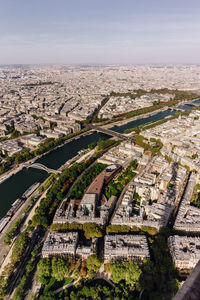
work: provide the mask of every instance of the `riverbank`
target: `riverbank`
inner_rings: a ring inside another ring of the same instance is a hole
[[[68,139],[62,144],[59,145],[54,148],[53,148],[46,152],[25,162],[23,162],[18,165],[14,165],[11,169],[0,175],[0,185],[12,176],[16,174],[24,168],[24,163],[30,164],[35,162],[35,161],[52,152],[58,149],[82,136],[84,136],[92,134],[92,132],[91,130],[87,130],[87,131]]]
[[[23,164],[16,166],[1,176],[6,180],[0,184],[0,192],[1,196],[0,203],[0,219],[4,217],[16,199],[21,197],[25,190],[27,190],[30,186],[36,182],[40,182],[41,183],[48,177],[48,173],[46,171],[34,168],[24,168]],[[110,138],[102,133],[93,132],[92,130],[83,133],[80,135],[67,140],[64,145],[53,151],[49,151],[49,154],[45,154],[41,155],[41,159],[45,159],[41,163],[45,165],[52,164],[51,168],[56,170],[62,168],[63,169],[70,166],[69,165],[73,162],[75,157],[78,159],[83,155],[83,152],[80,156],[79,152],[84,149],[87,149],[89,144],[93,142],[98,142],[99,139],[104,138]],[[32,161],[36,160],[34,158]]]
[[[103,125],[103,127],[107,129],[112,128],[115,126],[120,126],[118,127],[128,124],[130,122],[136,121],[142,118],[144,118],[152,116],[158,113],[166,110],[170,108],[167,107],[166,107],[159,109],[153,112],[149,112],[145,114],[136,116],[126,119],[107,124],[108,125]]]
[[[78,153],[83,149],[87,149],[89,144],[100,139],[98,138],[108,138],[108,136],[104,136],[103,134],[97,133],[92,130],[77,134],[77,135],[67,139],[64,143],[59,145],[55,148],[51,149],[47,152],[40,155],[28,161],[30,163],[35,161],[53,169],[57,170],[62,168],[62,170],[70,165],[75,159],[79,159],[82,155]],[[2,184],[0,184],[1,201],[0,203],[1,207],[2,217],[4,216],[14,201],[18,198],[20,198],[24,191],[35,182],[38,182],[38,178],[40,178],[41,182],[46,178],[47,172],[32,168],[28,169],[23,168],[23,162],[19,165],[14,167],[10,170],[0,176],[0,179],[2,179]],[[161,115],[157,116],[160,113],[157,111],[148,113],[144,115],[135,117],[121,121],[116,122],[120,125],[113,130],[119,130],[121,125],[123,132],[123,124],[129,123],[129,127],[133,127],[141,124],[130,124],[131,122],[140,123],[144,124],[150,122],[156,122],[156,121],[172,115],[176,113],[169,110],[166,111],[165,108],[159,110]],[[147,120],[149,115],[152,116],[151,120]],[[195,99],[189,102],[197,101]],[[115,123],[109,124],[113,126]],[[181,105],[181,102],[178,103]]]
[[[15,239],[13,241],[11,245],[9,246],[7,246],[3,244],[5,235],[8,231],[9,232],[13,225],[16,221],[19,218],[23,219],[22,220],[26,218],[26,215],[24,211],[25,209],[28,205],[32,205],[30,201],[31,198],[33,197],[37,197],[38,193],[38,191],[35,191],[31,196],[26,199],[20,207],[11,218],[7,225],[4,228],[0,234],[0,266],[1,264],[0,271],[0,275],[5,265],[7,265],[7,260],[9,257],[8,253],[10,253],[10,249],[12,249],[12,246]],[[27,214],[27,219],[29,215],[29,211]],[[5,256],[7,258],[4,260]],[[22,223],[23,224],[24,221],[22,221]],[[22,229],[24,226],[22,225]]]
[[[122,120],[110,123],[106,125],[101,125],[105,128],[111,128],[115,126],[122,126],[129,123],[130,122],[136,121],[142,118],[145,118],[153,116],[158,113],[172,108],[170,107],[166,105],[166,106],[154,111],[143,114],[129,118]],[[186,100],[178,102],[176,105],[172,106],[176,110],[177,110],[179,106],[186,104],[184,103],[189,103],[191,104],[196,101],[200,100],[199,98],[195,98],[197,99],[190,100]]]

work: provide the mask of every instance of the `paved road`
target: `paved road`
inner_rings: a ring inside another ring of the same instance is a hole
[[[23,213],[25,207],[30,204],[30,198],[33,198],[31,197],[36,196],[37,192],[35,192],[27,199],[17,211],[9,222],[3,230],[0,235],[0,264],[5,266],[4,259],[4,257],[8,254],[10,247],[11,246],[7,246],[3,245],[4,237],[6,232],[9,231],[18,218],[24,218],[25,215],[24,212]],[[0,269],[0,275],[2,271],[2,265]]]
[[[36,208],[39,206],[41,200],[46,197],[46,195],[51,186],[41,195],[41,196],[34,206],[33,207],[25,221],[24,226],[28,226],[29,219],[30,220],[31,220],[35,213]]]
[[[18,286],[19,282],[23,275],[24,274],[26,265],[30,257],[30,255],[35,245],[39,243],[43,243],[45,236],[42,234],[41,233],[39,229],[36,229],[33,233],[29,247],[25,255],[25,256],[19,265],[16,272],[15,271],[15,275],[11,282],[9,289],[9,295],[7,299],[13,299],[16,287]]]

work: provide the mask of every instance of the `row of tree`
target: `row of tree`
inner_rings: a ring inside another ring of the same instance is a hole
[[[12,280],[12,276],[14,273],[20,261],[23,260],[27,250],[30,243],[30,239],[27,231],[25,231],[21,233],[15,241],[13,246],[11,255],[10,260],[11,261],[4,269],[0,277],[0,299],[3,299],[7,293],[9,285],[10,284]]]
[[[86,189],[91,183],[94,178],[100,173],[104,170],[107,165],[105,164],[98,163],[88,169],[84,174],[76,183],[72,189],[69,195],[69,198],[72,199],[81,199]]]
[[[86,223],[82,224],[74,223],[65,223],[63,224],[53,224],[50,226],[50,230],[53,231],[63,232],[70,231],[84,231],[84,234],[87,239],[93,238],[96,237],[102,237],[103,235],[103,229],[102,225],[100,225],[93,223]]]
[[[25,269],[25,273],[20,280],[20,282],[14,294],[13,299],[16,300],[20,300],[25,298],[25,290],[26,286],[28,283],[29,276],[32,271],[34,270],[36,263],[39,252],[38,251],[38,246],[36,245],[31,253],[31,256],[27,264],[26,265]]]
[[[199,97],[197,94],[190,92],[186,91],[172,90],[165,88],[167,89],[153,89],[149,92],[146,91],[142,89],[136,90],[131,91],[133,92],[124,93],[120,93],[112,92],[109,96],[129,97],[133,99],[134,99],[148,93],[166,94],[172,94],[171,100],[166,102],[164,102],[156,101],[152,106],[146,107],[132,111],[125,113],[120,114],[116,116],[113,116],[112,120],[111,120],[107,122],[106,119],[104,123],[110,123],[114,121],[116,121],[133,117],[148,113],[153,112],[166,106],[170,107],[176,105],[179,101],[188,100],[192,100]],[[104,120],[99,120],[102,121]]]
[[[10,230],[6,232],[5,236],[4,237],[4,242],[2,242],[6,245],[10,245],[14,237],[15,237],[19,230],[22,220],[21,218],[18,218],[12,226]]]

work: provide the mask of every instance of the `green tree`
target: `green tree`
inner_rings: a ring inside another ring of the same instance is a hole
[[[21,224],[22,219],[20,218],[18,218],[12,226],[10,230],[7,232],[6,233],[4,237],[4,244],[6,245],[10,245],[13,239],[17,233]]]
[[[58,281],[62,281],[64,279],[65,275],[69,270],[69,265],[68,261],[65,260],[61,258],[53,258],[52,263],[52,276],[56,278]]]
[[[102,263],[96,255],[92,255],[88,257],[87,260],[87,265],[88,273],[89,277],[91,277],[96,274],[98,271]],[[92,276],[90,276],[91,274]]]
[[[129,261],[117,261],[110,264],[111,274],[111,279],[114,283],[118,283],[123,280],[125,280],[126,284],[129,284],[132,288],[136,288],[139,289],[139,279],[142,273],[142,271],[137,263],[131,260],[127,260]]]
[[[86,238],[89,239],[95,237],[101,237],[103,236],[103,232],[102,227],[103,226],[91,223],[86,223],[82,225],[84,226],[83,227],[84,233]]]
[[[46,283],[47,281],[47,277],[48,279],[51,275],[51,262],[49,258],[44,258],[40,260],[37,266],[37,275],[39,276],[41,283]]]
[[[15,241],[12,252],[11,256],[11,260],[14,264],[15,263],[19,262],[22,258],[22,257],[25,253],[30,241],[30,239],[27,232],[22,232],[19,236],[17,240]]]

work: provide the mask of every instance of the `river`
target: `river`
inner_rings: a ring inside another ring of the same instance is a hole
[[[48,173],[44,171],[36,169],[30,168],[28,169],[24,168],[16,174],[11,177],[1,184],[0,185],[0,219],[5,215],[10,208],[13,202],[23,194],[33,183],[38,182],[43,182],[48,175]]]
[[[49,153],[48,154],[43,156],[35,162],[43,164],[52,169],[57,169],[61,166],[68,160],[72,158],[77,155],[79,151],[83,149],[87,149],[89,144],[93,142],[97,142],[100,139],[105,139],[109,137],[109,136],[102,133],[92,132],[94,133],[84,136],[82,136]]]
[[[133,128],[138,126],[143,125],[147,123],[150,123],[158,121],[170,116],[174,115],[177,111],[173,111],[169,109],[167,109],[167,110],[159,112],[152,112],[152,115],[147,117],[132,121],[122,125],[118,126],[117,125],[113,127],[109,128],[110,129],[117,132],[122,133],[124,133],[124,130]],[[180,109],[189,110],[194,106],[192,105],[180,105],[179,107]]]
[[[22,195],[27,188],[31,185],[36,182],[40,182],[44,181],[48,174],[44,171],[36,169],[25,169],[25,168],[19,172],[8,179],[0,185],[0,218],[2,218],[10,208],[13,202]],[[37,162],[43,164],[52,169],[57,169],[67,161],[77,155],[80,150],[87,148],[89,144],[103,138],[109,138],[109,136],[104,134],[100,133],[93,132],[92,134],[80,137],[45,155],[37,160]],[[172,111],[168,109],[159,113],[154,112],[151,116],[133,121],[131,121],[123,125],[109,128],[120,133],[123,133],[125,129],[131,128],[151,122],[155,122],[164,118],[172,115],[176,113],[176,111]],[[185,110],[191,109],[191,105],[183,105],[179,107]],[[199,99],[196,103],[200,103]]]
[[[1,184],[0,185],[0,219],[4,216],[10,208],[13,202],[18,198],[27,190],[29,186],[36,182],[42,182],[48,177],[48,173],[44,171],[38,169],[28,168],[30,169],[23,168],[22,170],[11,177]],[[44,164],[50,168],[57,169],[68,160],[77,155],[80,150],[83,149],[88,148],[88,144],[89,144],[100,139],[106,139],[110,136],[100,133],[95,132],[89,135],[83,136],[75,140],[74,140],[38,159],[37,162]]]

